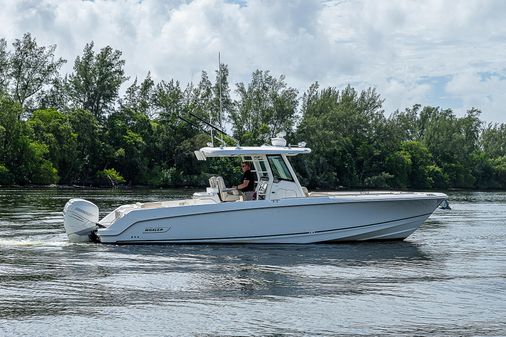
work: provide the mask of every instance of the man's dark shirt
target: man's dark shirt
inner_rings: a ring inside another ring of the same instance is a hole
[[[246,192],[250,191],[254,191],[254,174],[250,171],[252,170],[249,170],[243,173],[242,182],[244,182],[244,180],[248,180],[249,181],[248,186],[244,187],[246,188],[241,189],[241,191]]]

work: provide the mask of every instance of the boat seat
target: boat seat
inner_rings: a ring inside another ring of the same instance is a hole
[[[234,188],[227,188],[225,184],[224,179],[220,176],[219,176],[215,178],[218,186],[220,199],[224,202],[232,201],[236,201],[240,200],[240,195],[238,190]]]
[[[309,192],[307,188],[303,186],[301,187],[303,194],[304,192],[305,197],[308,197],[309,196]]]
[[[218,189],[218,185],[217,178],[216,176],[213,176],[209,178],[209,184],[211,188],[213,188]]]

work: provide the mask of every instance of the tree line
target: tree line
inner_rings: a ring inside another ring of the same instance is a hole
[[[125,61],[120,51],[109,46],[99,49],[91,42],[86,44],[81,55],[76,57],[71,74],[61,75],[61,68],[66,61],[55,56],[56,45],[42,46],[28,33],[8,46],[6,39],[0,39],[0,185],[40,185],[55,184],[103,186],[121,184],[163,187],[204,186],[211,174],[221,173],[230,184],[237,182],[240,172],[238,163],[231,159],[219,159],[202,162],[196,161],[193,152],[210,141],[209,123],[223,129],[231,129],[233,138],[222,135],[224,143],[234,146],[236,140],[243,146],[267,144],[279,131],[286,131],[289,144],[304,141],[313,149],[312,155],[296,157],[292,160],[303,184],[311,188],[334,189],[341,188],[383,188],[444,189],[449,188],[506,189],[506,124],[486,124],[480,120],[480,111],[471,107],[463,117],[457,117],[451,109],[417,105],[387,115],[383,109],[383,100],[374,88],[360,91],[350,86],[340,90],[334,87],[322,88],[315,82],[303,94],[289,86],[283,76],[274,76],[269,71],[255,70],[249,82],[230,86],[228,67],[222,63],[212,76],[203,71],[198,83],[182,84],[174,79],[155,82],[148,73],[144,79],[130,78],[124,72]],[[124,94],[120,89],[125,84]]]

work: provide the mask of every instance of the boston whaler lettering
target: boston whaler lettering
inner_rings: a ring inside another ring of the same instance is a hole
[[[210,177],[210,185],[205,192],[194,193],[191,199],[131,204],[120,206],[99,221],[99,208],[88,200],[72,199],[64,207],[64,225],[70,241],[77,242],[92,241],[106,243],[308,243],[365,240],[405,239],[421,226],[440,204],[447,202],[447,195],[440,193],[402,192],[308,192],[306,188],[301,186],[288,158],[312,152],[303,142],[297,146],[287,146],[283,135],[272,139],[272,145],[255,147],[206,147],[194,152],[199,160],[220,157],[238,157],[253,164],[253,172],[256,176],[255,199],[246,201],[237,189],[226,188],[222,177]]]

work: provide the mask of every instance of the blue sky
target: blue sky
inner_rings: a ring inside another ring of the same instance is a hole
[[[269,70],[275,75],[285,74],[287,83],[302,92],[316,80],[323,86],[345,87],[349,83],[358,89],[374,86],[385,100],[384,108],[387,115],[398,109],[403,109],[417,103],[452,108],[459,116],[472,107],[482,110],[482,119],[488,122],[506,122],[506,0],[327,0],[259,1],[197,0],[192,1],[164,0],[79,1],[75,0],[0,0],[0,36],[11,42],[30,31],[41,44],[57,44],[57,55],[69,60],[64,70],[70,72],[76,55],[80,55],[85,44],[93,40],[97,47],[109,45],[124,52],[127,74],[143,78],[149,70],[156,80],[176,78],[183,83],[198,81],[201,69],[212,73],[217,66],[217,53],[221,52],[223,62],[229,65],[231,83],[247,82],[255,69]]]

